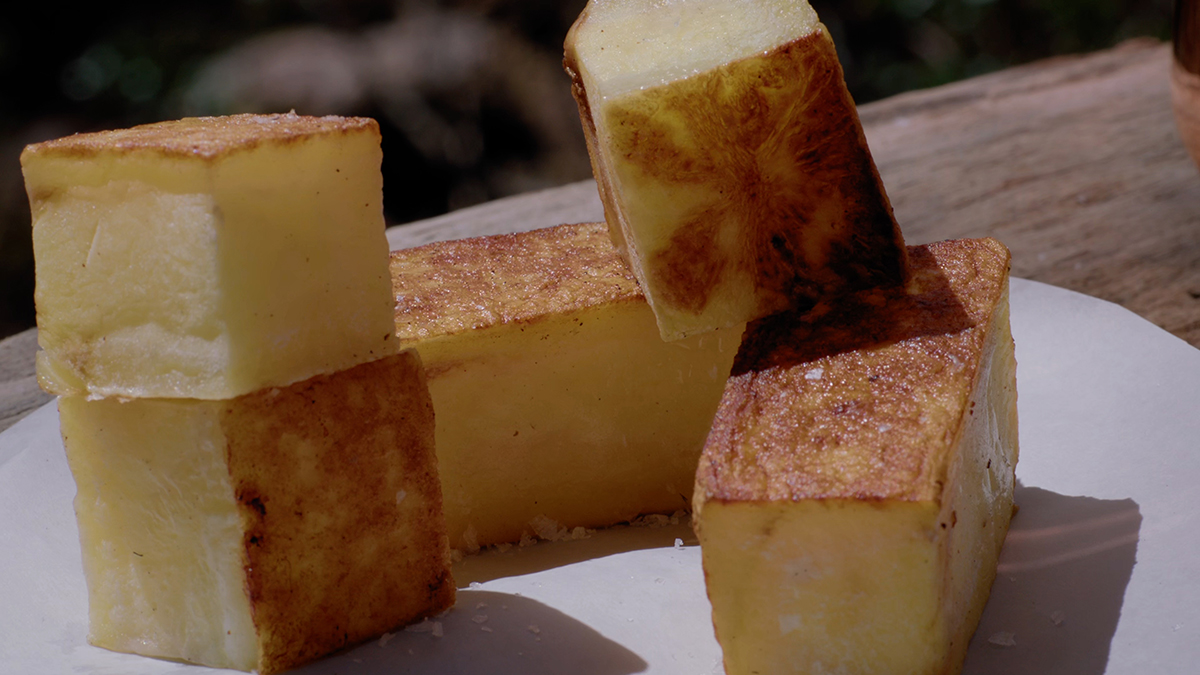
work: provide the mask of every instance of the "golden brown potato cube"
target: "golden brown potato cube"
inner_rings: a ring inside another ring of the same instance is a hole
[[[189,119],[64,138],[27,147],[21,159],[32,211],[37,283],[35,294],[39,329],[38,377],[47,392],[64,395],[227,399],[268,386],[281,386],[394,353],[386,242],[383,223],[380,136],[375,121],[361,118],[313,118],[288,114]]]
[[[749,326],[698,468],[694,512],[716,632],[729,675],[764,673],[946,674],[958,672],[989,593],[1013,508],[1014,471],[1018,453],[1015,365],[1007,297],[1008,251],[995,240],[966,240],[909,249],[913,275],[906,291],[870,291],[799,314],[783,314]]]
[[[525,233],[441,243],[392,253],[397,329],[402,344],[417,348],[425,365],[436,413],[437,450],[451,547],[462,550],[520,540],[522,536],[561,537],[568,528],[607,526],[647,513],[669,513],[689,507],[695,466],[740,338],[741,326],[666,344],[659,338],[653,316],[633,278],[616,253],[603,224],[566,225]]]
[[[903,240],[870,154],[830,36],[806,0],[729,1],[721,0],[591,0],[567,36],[565,54],[610,232],[629,262],[667,340],[759,318],[850,289],[901,284],[905,268]]]
[[[228,401],[60,398],[63,439],[78,488],[76,505],[89,597],[91,643],[104,648],[213,666],[270,673],[290,668],[450,607],[455,597],[434,456],[432,409],[418,356],[410,351],[278,389],[264,389]]]

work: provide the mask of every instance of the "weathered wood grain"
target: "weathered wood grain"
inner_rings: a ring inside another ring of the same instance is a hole
[[[1014,253],[1014,274],[1075,290],[1123,305],[1200,348],[1200,174],[1189,159],[1174,124],[1169,90],[1170,46],[1151,40],[1134,40],[1113,49],[1089,55],[1056,58],[928,90],[904,94],[859,108],[865,131],[907,241],[914,244],[960,237],[994,236],[1008,245]],[[603,218],[593,183],[585,182],[503,200],[388,231],[393,248],[467,236],[520,230]]]
[[[38,387],[34,373],[34,357],[37,347],[37,338],[36,329],[30,329],[0,341],[0,430],[7,428],[18,421],[30,412],[53,398]]]
[[[862,106],[859,115],[908,242],[919,243],[959,237],[995,236],[1013,250],[1014,274],[1115,301],[1200,348],[1200,174],[1187,156],[1174,123],[1169,90],[1170,46],[1140,39],[1097,54],[1053,59]],[[435,241],[603,219],[594,183],[586,181],[544,191],[505,199],[388,230],[393,249]],[[35,335],[31,330],[0,342],[0,430],[49,397],[39,393],[31,377]]]
[[[1091,56],[1053,59],[923,92],[906,94],[863,107],[862,116],[869,141],[907,239],[912,243],[959,237],[996,236],[1013,250],[1013,274],[1075,290],[1123,305],[1196,346],[1200,346],[1200,175],[1184,149],[1174,123],[1169,88],[1170,46],[1150,41],[1135,41]]]

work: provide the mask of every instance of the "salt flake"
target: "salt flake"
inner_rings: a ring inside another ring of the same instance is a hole
[[[1011,632],[1000,631],[993,634],[988,638],[988,643],[998,646],[1008,648],[1016,645],[1015,634]]]

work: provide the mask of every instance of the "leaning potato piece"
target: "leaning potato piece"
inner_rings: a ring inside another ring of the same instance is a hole
[[[103,648],[267,674],[289,668],[449,607],[455,598],[434,456],[432,410],[418,356],[410,351],[334,374],[225,401],[143,399],[124,402],[63,396],[60,406],[64,442],[78,489],[76,504],[90,604],[90,642]]]
[[[866,292],[806,315],[779,315],[749,326],[698,469],[694,514],[717,634],[729,675],[756,673],[957,673],[987,598],[1012,512],[1017,440],[1015,365],[1007,302],[1008,251],[993,239],[944,243],[909,249],[913,275],[907,292]]]
[[[22,164],[33,215],[39,333],[38,376],[45,390],[61,395],[226,399],[268,386],[284,385],[394,353],[381,192],[379,130],[373,120],[335,117],[313,118],[288,115],[190,119],[60,139],[25,148]]]
[[[741,326],[668,344],[658,337],[653,315],[628,270],[617,255],[602,224],[561,226],[532,232],[434,244],[392,253],[398,337],[422,355],[436,412],[437,450],[451,547],[468,552],[484,545],[518,541],[524,535],[563,537],[565,528],[607,526],[645,513],[670,512],[689,507],[696,463],[740,339]]]
[[[901,284],[905,269],[903,241],[869,152],[829,34],[805,0],[738,2],[720,0],[591,0],[567,36],[565,63],[572,80],[611,235],[631,263],[666,340],[762,317],[849,289]]]

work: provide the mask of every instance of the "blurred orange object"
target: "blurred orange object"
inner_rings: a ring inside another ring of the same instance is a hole
[[[1176,0],[1173,34],[1174,54],[1171,76],[1172,103],[1178,129],[1184,144],[1193,160],[1200,168],[1200,0]]]

